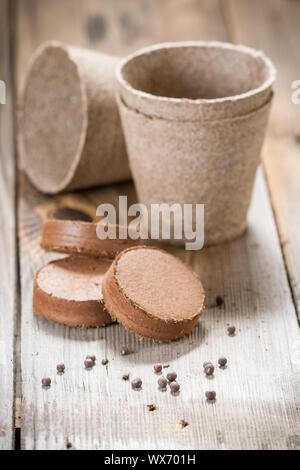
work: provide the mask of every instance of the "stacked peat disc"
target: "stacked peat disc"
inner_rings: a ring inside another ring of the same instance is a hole
[[[125,248],[132,246],[135,242],[130,239],[124,240],[119,239],[111,240],[107,239],[102,240],[97,237],[97,223],[84,220],[79,220],[80,214],[73,220],[65,220],[49,219],[44,222],[41,246],[44,250],[72,254],[65,258],[53,261],[39,270],[35,276],[34,283],[33,308],[36,313],[56,322],[70,326],[91,327],[99,327],[112,323],[111,317],[105,308],[102,293],[102,281],[111,264],[114,257]],[[116,235],[120,227],[116,225]]]
[[[44,223],[41,246],[47,250],[68,253],[72,256],[53,261],[38,271],[34,280],[33,310],[48,319],[68,326],[87,327],[97,327],[104,326],[116,321],[120,322],[125,328],[141,337],[147,337],[159,341],[170,341],[184,336],[191,332],[204,308],[205,294],[201,283],[196,274],[179,259],[160,249],[149,246],[136,246],[136,242],[129,238],[125,240],[117,238],[113,240],[108,239],[102,240],[97,237],[97,223],[78,220],[63,220],[49,219]],[[116,227],[116,234],[119,235],[119,227]]]

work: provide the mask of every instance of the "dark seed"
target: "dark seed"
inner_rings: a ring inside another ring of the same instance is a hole
[[[164,363],[163,368],[168,368],[171,366],[169,364],[165,364]]]
[[[65,365],[63,364],[58,364],[56,368],[57,368],[57,372],[60,373],[64,373],[65,369]]]
[[[178,424],[178,426],[181,430],[182,429],[188,426],[189,424],[188,422],[184,420],[180,420]]]
[[[139,378],[135,378],[131,383],[133,389],[140,389],[142,386],[142,380]]]
[[[95,364],[96,360],[96,356],[94,355],[90,355],[85,357],[87,358],[85,359],[89,359],[92,360]]]
[[[157,408],[155,404],[151,404],[147,405],[149,411],[155,411]]]
[[[178,375],[174,372],[171,372],[167,374],[167,378],[169,382],[172,382],[176,380],[177,376]]]
[[[123,374],[122,379],[125,381],[129,380],[129,378],[130,374]]]
[[[101,362],[101,364],[105,366],[106,365],[107,365],[109,361],[107,360],[109,359],[103,359]]]
[[[162,365],[160,364],[155,364],[154,366],[154,370],[157,374],[158,373],[162,371]]]
[[[220,359],[219,357],[218,363],[220,367],[225,367],[227,363],[227,359],[225,357],[221,357]]]
[[[205,391],[205,395],[207,399],[207,400],[212,401],[216,399],[216,392],[214,391],[207,391],[206,393]]]
[[[180,389],[180,385],[175,381],[174,381],[170,383],[170,389],[172,393],[177,393]]]
[[[234,335],[236,330],[235,326],[228,326],[227,330],[228,334],[228,335],[232,336]]]
[[[222,296],[218,295],[216,298],[216,305],[219,306],[223,305],[224,303],[224,298]]]
[[[130,352],[128,348],[129,347],[123,346],[122,346],[120,350],[120,354],[124,356],[125,355],[131,354],[130,353]]]
[[[158,380],[158,384],[161,389],[165,389],[167,386],[168,382],[166,378],[162,377],[161,376]]]
[[[42,386],[45,387],[50,387],[51,385],[51,379],[49,378],[43,378],[42,381]]]
[[[209,376],[213,375],[214,371],[214,366],[212,365],[207,365],[204,369],[205,374],[208,376]]]
[[[205,367],[209,365],[213,365],[212,362],[208,361],[203,363],[203,367],[205,370]]]
[[[93,367],[95,363],[94,362],[92,359],[88,358],[84,361],[84,365],[86,369],[89,369]]]

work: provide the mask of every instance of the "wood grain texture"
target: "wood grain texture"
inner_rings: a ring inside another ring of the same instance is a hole
[[[10,46],[8,0],[0,0],[0,79],[6,83],[6,104],[0,104],[0,225],[1,229],[0,234],[0,337],[0,396],[1,400],[0,413],[0,450],[12,449],[14,432],[13,420],[14,412],[14,354],[13,350],[16,313],[16,252],[15,229],[15,179],[13,102],[13,85],[11,73],[10,52]]]
[[[127,184],[50,198],[37,193],[23,176],[21,184],[19,206],[22,294],[22,449],[29,449],[251,449],[300,449],[299,391],[300,336],[279,242],[262,170],[259,171],[249,216],[249,230],[243,238],[232,243],[207,249],[197,253],[165,247],[191,265],[199,274],[207,292],[207,309],[190,337],[170,344],[156,344],[147,340],[140,341],[119,325],[87,331],[60,326],[35,316],[32,311],[32,281],[35,271],[50,259],[59,258],[57,254],[43,253],[39,246],[41,223],[55,207],[65,205],[92,213],[100,202],[116,202],[119,194],[129,194],[129,204],[135,200],[133,185]],[[55,38],[121,55],[147,44],[167,39],[228,39],[218,2],[189,0],[171,1],[91,1],[83,2],[62,0],[49,2],[22,0],[19,4],[18,29],[18,75],[21,79],[27,59],[38,44],[47,39]],[[181,391],[178,397],[157,390],[157,378],[152,369],[155,362],[170,363],[170,370],[177,370]],[[228,359],[228,367],[224,370],[216,369],[214,378],[210,380],[203,377],[202,364],[206,359],[215,362],[224,354]],[[139,393],[131,390],[130,383],[122,380],[123,373],[130,373],[130,379],[139,376],[143,379],[143,389]],[[95,354],[98,359],[96,367],[90,371],[83,370],[83,362],[86,354]],[[217,390],[216,404],[207,404],[204,396],[205,390]],[[42,376],[50,376],[54,382],[48,391],[41,388]],[[62,376],[55,375],[57,362],[65,362],[67,372]],[[229,322],[237,327],[237,336],[228,337],[226,327]],[[121,345],[127,345],[133,353],[124,357],[119,354]],[[224,295],[224,307],[215,307],[215,295]],[[180,430],[176,424],[183,418],[190,425]],[[68,28],[71,3],[74,7],[72,25]],[[147,404],[157,404],[157,410],[149,413]],[[103,358],[110,360],[106,366],[100,365]]]
[[[299,123],[300,119],[300,104],[292,104],[292,82],[300,78],[299,36],[300,3],[296,1],[276,0],[262,2],[258,0],[250,1],[242,1],[224,2],[227,6],[233,27],[233,38],[235,42],[242,42],[257,48],[264,49],[274,62],[277,69],[276,93],[271,116],[271,120],[268,137],[264,148],[263,157],[266,175],[284,254],[294,298],[300,320],[300,260],[299,256],[300,236],[299,228],[300,224],[300,137]]]

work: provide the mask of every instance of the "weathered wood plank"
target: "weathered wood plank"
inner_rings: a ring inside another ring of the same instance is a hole
[[[287,449],[298,448],[300,432],[296,401],[299,396],[299,332],[276,230],[263,176],[261,171],[257,180],[249,218],[249,229],[245,237],[233,243],[193,253],[178,249],[169,249],[192,265],[202,279],[208,295],[208,308],[190,338],[170,344],[155,344],[147,340],[140,341],[117,325],[98,330],[87,331],[67,328],[53,324],[35,316],[32,311],[32,278],[38,267],[59,255],[43,253],[38,246],[42,220],[56,205],[70,205],[89,211],[104,200],[115,201],[119,194],[129,194],[132,201],[134,194],[132,185],[123,185],[50,198],[38,194],[24,178],[21,185],[19,214],[20,224],[22,289],[22,365],[23,393],[22,448],[27,449],[62,449],[71,447],[78,449]],[[114,1],[92,2],[72,2],[81,12],[74,11],[72,27],[66,29],[71,1],[42,2],[23,0],[19,5],[19,38],[18,69],[21,77],[25,60],[42,40],[55,38],[86,46],[87,42],[94,47],[120,55],[152,42],[170,39],[227,39],[217,1],[198,2],[193,0],[129,2]],[[180,395],[176,397],[158,391],[152,367],[155,362],[170,363],[182,387]],[[205,379],[201,370],[204,359],[215,361],[224,354],[229,362],[227,370],[216,369],[214,380]],[[90,39],[96,34],[92,26],[87,40],[85,26],[91,16],[106,18],[106,34],[96,41]],[[132,392],[129,383],[122,380],[122,373],[143,377],[144,384],[142,392]],[[90,352],[98,357],[98,365],[90,372],[83,370],[83,359]],[[215,389],[219,397],[213,406],[206,403],[203,392],[208,389]],[[53,385],[47,392],[41,388],[40,381],[44,374],[53,378]],[[227,337],[226,323],[234,323],[238,330],[236,337]],[[66,365],[66,375],[56,376],[55,365],[62,360]],[[134,353],[122,358],[118,349],[125,343]],[[225,297],[225,306],[218,308],[213,306],[218,294]],[[182,419],[188,420],[189,426],[182,430],[176,429],[176,423]],[[124,10],[122,22],[127,25],[127,43],[118,19]],[[155,403],[159,409],[149,413],[146,404]],[[110,360],[107,366],[100,365],[103,358]],[[142,3],[147,10],[139,17]],[[136,25],[137,19],[144,25],[139,29]]]
[[[231,2],[231,18],[234,25],[233,33],[235,41],[245,43],[264,50],[273,60],[277,69],[276,95],[271,115],[271,122],[268,135],[263,154],[263,159],[273,206],[291,285],[300,320],[300,260],[299,256],[300,236],[299,228],[300,224],[300,199],[299,186],[300,164],[300,141],[299,136],[300,104],[292,104],[292,82],[300,77],[299,36],[300,3],[295,1],[275,0],[263,1],[255,0],[250,2],[244,0]]]
[[[0,376],[0,395],[1,399],[0,414],[0,450],[12,449],[14,445],[13,439],[14,433],[13,419],[14,415],[14,353],[13,353],[17,290],[16,281],[16,251],[15,228],[15,181],[13,104],[13,83],[11,71],[10,50],[10,33],[9,28],[10,24],[8,6],[8,0],[0,0],[0,80],[6,84],[1,87],[0,122],[0,252]],[[6,87],[6,104],[3,104],[5,96]]]

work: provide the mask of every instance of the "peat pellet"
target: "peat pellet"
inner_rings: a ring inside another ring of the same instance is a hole
[[[125,249],[138,244],[138,242],[130,238],[129,233],[126,239],[119,238],[122,226],[109,224],[110,232],[105,239],[98,237],[97,230],[99,225],[95,222],[91,222],[78,220],[59,220],[47,219],[43,225],[41,247],[47,251],[53,251],[71,254],[81,254],[99,257],[104,257],[114,259],[116,255]]]
[[[169,382],[171,382],[175,381],[177,377],[177,373],[175,372],[170,372],[167,374],[167,378]]]
[[[170,341],[185,336],[191,332],[204,308],[205,294],[201,283],[196,274],[179,259],[160,249],[153,247],[140,246],[127,249],[118,255],[105,277],[103,284],[103,294],[106,307],[111,316],[119,322],[126,328],[140,337],[148,337],[158,341]]]
[[[51,385],[51,379],[49,378],[43,378],[42,381],[42,386],[45,387],[50,387]]]
[[[131,385],[133,389],[140,389],[142,386],[142,380],[139,378],[134,378],[136,379],[132,380]]]
[[[160,364],[156,364],[152,367],[154,367],[154,372],[156,373],[160,373],[162,370],[162,365]]]
[[[52,194],[60,192],[116,182],[130,179],[130,173],[123,134],[115,97],[115,70],[120,58],[90,50],[77,48],[54,40],[41,45],[32,57],[21,96],[20,111],[20,146],[24,162],[24,168],[33,184],[42,192]]]
[[[35,313],[55,322],[74,327],[99,327],[112,323],[112,320],[104,306],[101,286],[104,275],[110,267],[111,261],[103,259],[99,259],[86,256],[71,256],[63,259],[53,261],[39,270],[34,280],[33,309]]]
[[[174,381],[170,383],[170,387],[171,393],[178,393],[180,389],[180,385],[175,381]]]

